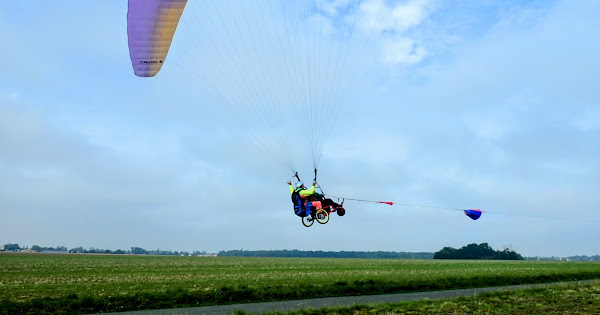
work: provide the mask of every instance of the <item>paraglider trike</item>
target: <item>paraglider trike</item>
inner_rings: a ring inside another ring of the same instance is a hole
[[[309,216],[303,213],[302,220],[302,224],[307,227],[312,226],[315,220],[321,224],[325,224],[329,221],[329,217],[330,213],[336,212],[339,216],[343,216],[345,214],[345,210],[343,207],[343,201],[340,205],[332,204],[331,200],[324,199],[321,195],[315,195],[313,199],[315,199],[310,201],[312,203],[311,210],[311,215]]]

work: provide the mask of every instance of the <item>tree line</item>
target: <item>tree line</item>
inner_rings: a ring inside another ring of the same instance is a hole
[[[446,247],[436,253],[424,252],[404,252],[382,251],[371,252],[361,251],[315,251],[285,250],[234,250],[220,251],[217,255],[223,257],[300,257],[323,258],[377,258],[400,259],[479,259],[502,260],[541,260],[584,261],[600,261],[600,255],[587,256],[581,255],[562,257],[529,257],[523,258],[520,254],[508,249],[500,251],[493,250],[487,243],[478,244],[473,243],[458,249]],[[22,251],[69,253],[90,253],[113,254],[158,255],[191,256],[198,256],[215,255],[202,251],[196,251],[190,252],[186,251],[154,250],[149,250],[139,247],[132,247],[128,250],[110,250],[104,249],[77,247],[70,249],[64,246],[46,247],[35,245],[22,247],[17,244],[8,243],[2,246],[0,250],[17,252]]]
[[[540,257],[536,256],[530,257],[525,257],[525,260],[529,260],[550,261],[600,261],[600,255],[594,255],[590,256],[584,255],[574,255],[576,256],[559,257],[555,256],[547,257]]]
[[[427,252],[401,252],[379,251],[374,252],[356,251],[315,251],[285,250],[257,250],[251,251],[241,249],[243,250],[231,250],[218,252],[217,256],[222,257],[296,257],[319,258],[378,258],[401,259],[433,259],[433,253]]]
[[[486,243],[477,244],[473,243],[465,246],[459,249],[457,249],[450,247],[445,247],[433,255],[433,259],[468,259],[491,260],[523,260],[524,258],[519,254],[514,251],[507,249],[507,248],[501,251],[495,250]]]
[[[44,252],[67,253],[85,253],[108,254],[128,254],[151,255],[163,255],[186,256],[199,256],[210,255],[205,251],[195,251],[191,252],[185,251],[155,250],[148,250],[138,247],[133,247],[129,250],[116,249],[118,250],[98,249],[93,247],[87,248],[80,246],[70,249],[64,246],[50,247],[45,247],[34,245],[30,248],[26,246],[22,247],[17,244],[8,243],[2,247],[3,251],[7,251],[18,252],[23,251]]]

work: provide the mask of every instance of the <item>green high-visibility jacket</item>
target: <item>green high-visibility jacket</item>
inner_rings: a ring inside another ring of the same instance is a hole
[[[305,198],[314,194],[315,192],[315,187],[314,185],[309,189],[301,190],[299,193],[299,195],[303,198]],[[290,185],[290,194],[294,194],[293,193],[295,189],[293,185]]]

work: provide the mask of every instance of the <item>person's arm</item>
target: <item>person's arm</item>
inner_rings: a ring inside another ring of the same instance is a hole
[[[287,184],[289,185],[290,193],[291,194],[293,194],[294,188],[292,184],[291,185],[291,181],[288,181]]]
[[[314,194],[315,190],[315,185],[317,184],[313,182],[313,186],[310,189],[306,190],[302,190],[300,193],[301,196],[304,197],[310,196]]]

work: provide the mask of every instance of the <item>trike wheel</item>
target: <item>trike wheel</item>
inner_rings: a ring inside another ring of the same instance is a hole
[[[345,214],[345,209],[340,207],[340,209],[339,207],[336,211],[339,216],[344,216]]]
[[[310,216],[305,216],[300,219],[302,219],[302,223],[305,227],[309,227],[313,225],[315,220]]]
[[[316,220],[321,224],[325,224],[328,222],[329,218],[329,214],[326,210],[322,209],[319,209],[316,213]]]

